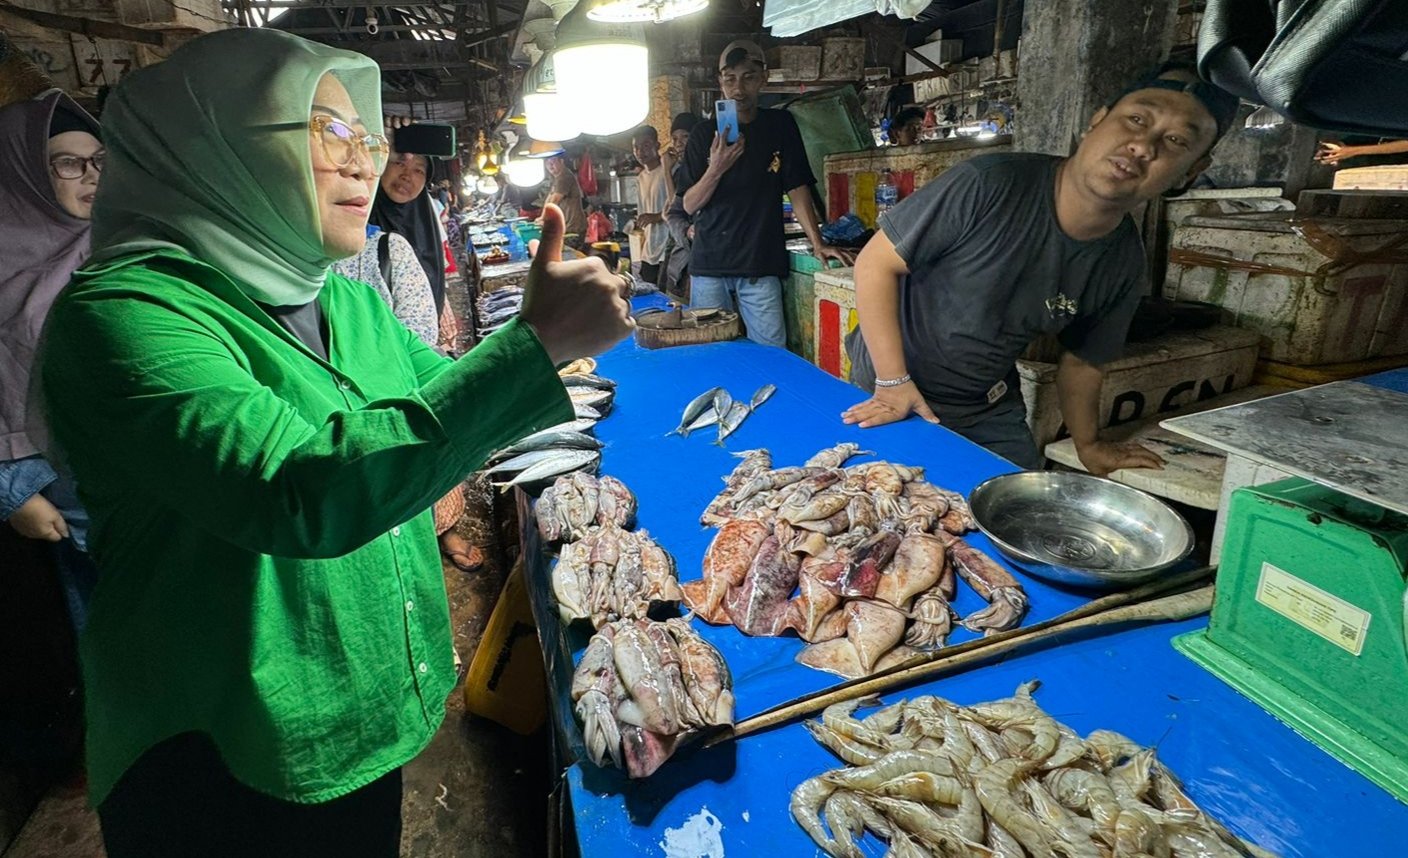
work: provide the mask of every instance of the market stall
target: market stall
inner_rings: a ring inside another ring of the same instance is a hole
[[[1387,831],[1408,821],[1408,810],[1370,781],[1336,761],[1172,648],[1173,637],[1206,626],[1203,620],[1123,627],[886,694],[887,703],[930,693],[965,705],[1009,696],[1021,682],[1042,680],[1035,697],[1044,710],[1081,733],[1112,729],[1157,750],[1159,760],[1183,778],[1187,795],[1240,836],[1283,855],[1388,854]],[[914,420],[866,431],[843,425],[838,415],[861,394],[793,355],[741,342],[649,351],[627,342],[600,359],[596,372],[618,382],[612,413],[595,428],[604,448],[600,472],[618,478],[637,495],[638,526],[676,558],[680,582],[696,579],[713,533],[697,521],[744,450],[766,447],[778,465],[800,463],[819,449],[851,440],[891,462],[924,466],[928,481],[965,494],[987,479],[1015,468],[956,435]],[[553,723],[575,830],[583,855],[641,852],[674,855],[759,854],[764,849],[807,855],[816,847],[789,812],[789,797],[800,783],[840,764],[798,721],[704,749],[687,743],[651,777],[635,780],[586,760],[568,688],[591,631],[561,627],[548,583],[552,558],[533,528],[531,504],[521,502],[531,594],[547,661]],[[795,661],[806,644],[795,636],[749,637],[730,625],[709,625],[694,617],[690,626],[718,650],[732,671],[736,721],[796,698],[834,686],[840,679]],[[686,438],[670,435],[687,403],[701,391],[720,384],[741,400],[763,384],[776,384],[778,392],[719,447],[711,430]],[[1091,593],[1051,585],[1014,570],[1031,602],[1025,625],[1049,619],[1088,602]],[[953,607],[963,616],[983,605],[976,593],[962,589]],[[969,534],[970,543],[998,557],[984,536]],[[871,838],[865,854],[881,854],[882,844]],[[976,637],[959,628],[951,644]],[[1352,812],[1341,800],[1356,795]]]

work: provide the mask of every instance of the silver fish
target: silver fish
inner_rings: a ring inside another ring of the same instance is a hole
[[[720,421],[729,414],[733,404],[733,399],[727,389],[719,388],[715,393],[713,401],[714,411],[719,415]]]
[[[565,430],[553,427],[525,437],[519,441],[494,453],[489,460],[492,464],[523,453],[537,450],[556,449],[599,449],[603,446],[602,442],[592,436],[577,432]]]
[[[483,469],[483,473],[494,474],[513,473],[525,470],[563,451],[552,449],[541,449],[526,452],[495,464],[490,467]]]
[[[751,410],[755,410],[771,398],[776,391],[776,386],[769,383],[758,389],[753,396],[749,404]]]
[[[603,411],[609,408],[614,396],[611,391],[592,388],[582,388],[575,387],[567,389],[569,396],[575,404],[585,405]]]
[[[696,419],[700,417],[711,404],[715,396],[722,388],[715,387],[703,392],[689,403],[684,409],[679,426],[667,434],[680,434],[685,436],[696,427],[692,425]]]
[[[684,434],[709,427],[717,424],[719,420],[719,414],[713,409],[712,404],[688,426]]]
[[[751,408],[746,404],[739,402],[734,402],[725,417],[718,424],[718,437],[714,443],[719,446],[723,446],[723,441],[730,435],[738,429],[751,412]]]
[[[585,450],[569,450],[567,451],[552,451],[548,458],[521,472],[512,480],[507,483],[509,487],[528,484],[574,471],[585,469],[594,473],[601,460],[600,452]]]
[[[615,381],[596,375],[588,373],[575,373],[562,376],[562,383],[569,388],[588,388],[602,390],[615,390],[617,385]]]
[[[597,423],[602,417],[602,413],[595,408],[573,401],[575,418],[578,420],[590,420]]]

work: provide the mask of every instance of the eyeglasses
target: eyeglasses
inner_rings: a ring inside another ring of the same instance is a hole
[[[387,138],[380,134],[359,135],[346,123],[326,115],[314,115],[309,123],[310,130],[320,140],[327,159],[338,168],[344,168],[352,164],[360,151],[366,154],[375,175],[380,175],[385,168],[390,149]]]
[[[88,165],[91,164],[96,173],[102,173],[106,156],[106,152],[100,152],[90,157],[85,157],[66,155],[56,157],[50,160],[50,168],[59,179],[74,180],[83,178],[86,174]]]

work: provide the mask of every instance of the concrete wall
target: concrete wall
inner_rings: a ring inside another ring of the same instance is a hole
[[[1175,34],[1178,0],[1046,0],[1025,5],[1018,98],[1022,108],[1017,122],[1015,149],[1062,155],[1069,154],[1093,114],[1125,86],[1168,55]]]

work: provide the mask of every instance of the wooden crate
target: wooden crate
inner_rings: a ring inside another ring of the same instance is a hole
[[[874,192],[880,175],[887,169],[891,172],[902,199],[927,183],[955,164],[977,155],[1011,150],[1010,137],[1003,136],[981,141],[949,140],[920,144],[913,146],[830,154],[824,160],[828,217],[833,220],[848,212],[854,213],[867,227],[874,227],[876,215]]]
[[[835,268],[817,272],[814,276],[814,329],[815,333],[814,362],[819,368],[840,379],[849,381],[851,364],[844,346],[845,336],[858,324],[855,302],[854,268]]]
[[[814,276],[821,268],[821,262],[809,254],[789,252],[790,264],[789,276],[783,283],[783,305],[786,334],[786,345],[788,350],[812,363],[816,363],[815,352],[815,291]]]
[[[1276,213],[1189,218],[1174,230],[1163,289],[1166,298],[1209,302],[1225,308],[1232,324],[1259,332],[1265,338],[1261,357],[1285,363],[1308,365],[1354,361],[1408,353],[1408,262],[1401,261],[1408,252],[1408,220],[1306,219]]]
[[[1380,166],[1340,169],[1336,172],[1333,183],[1334,190],[1375,190],[1408,191],[1408,165],[1388,165]]]
[[[1191,402],[1214,398],[1250,385],[1254,373],[1260,336],[1255,332],[1220,326],[1199,331],[1174,333],[1142,343],[1129,343],[1123,357],[1106,365],[1100,399],[1099,428],[1117,426],[1181,408]],[[1057,363],[1019,360],[1017,364],[1029,424],[1039,450],[1066,434],[1056,383]]]

